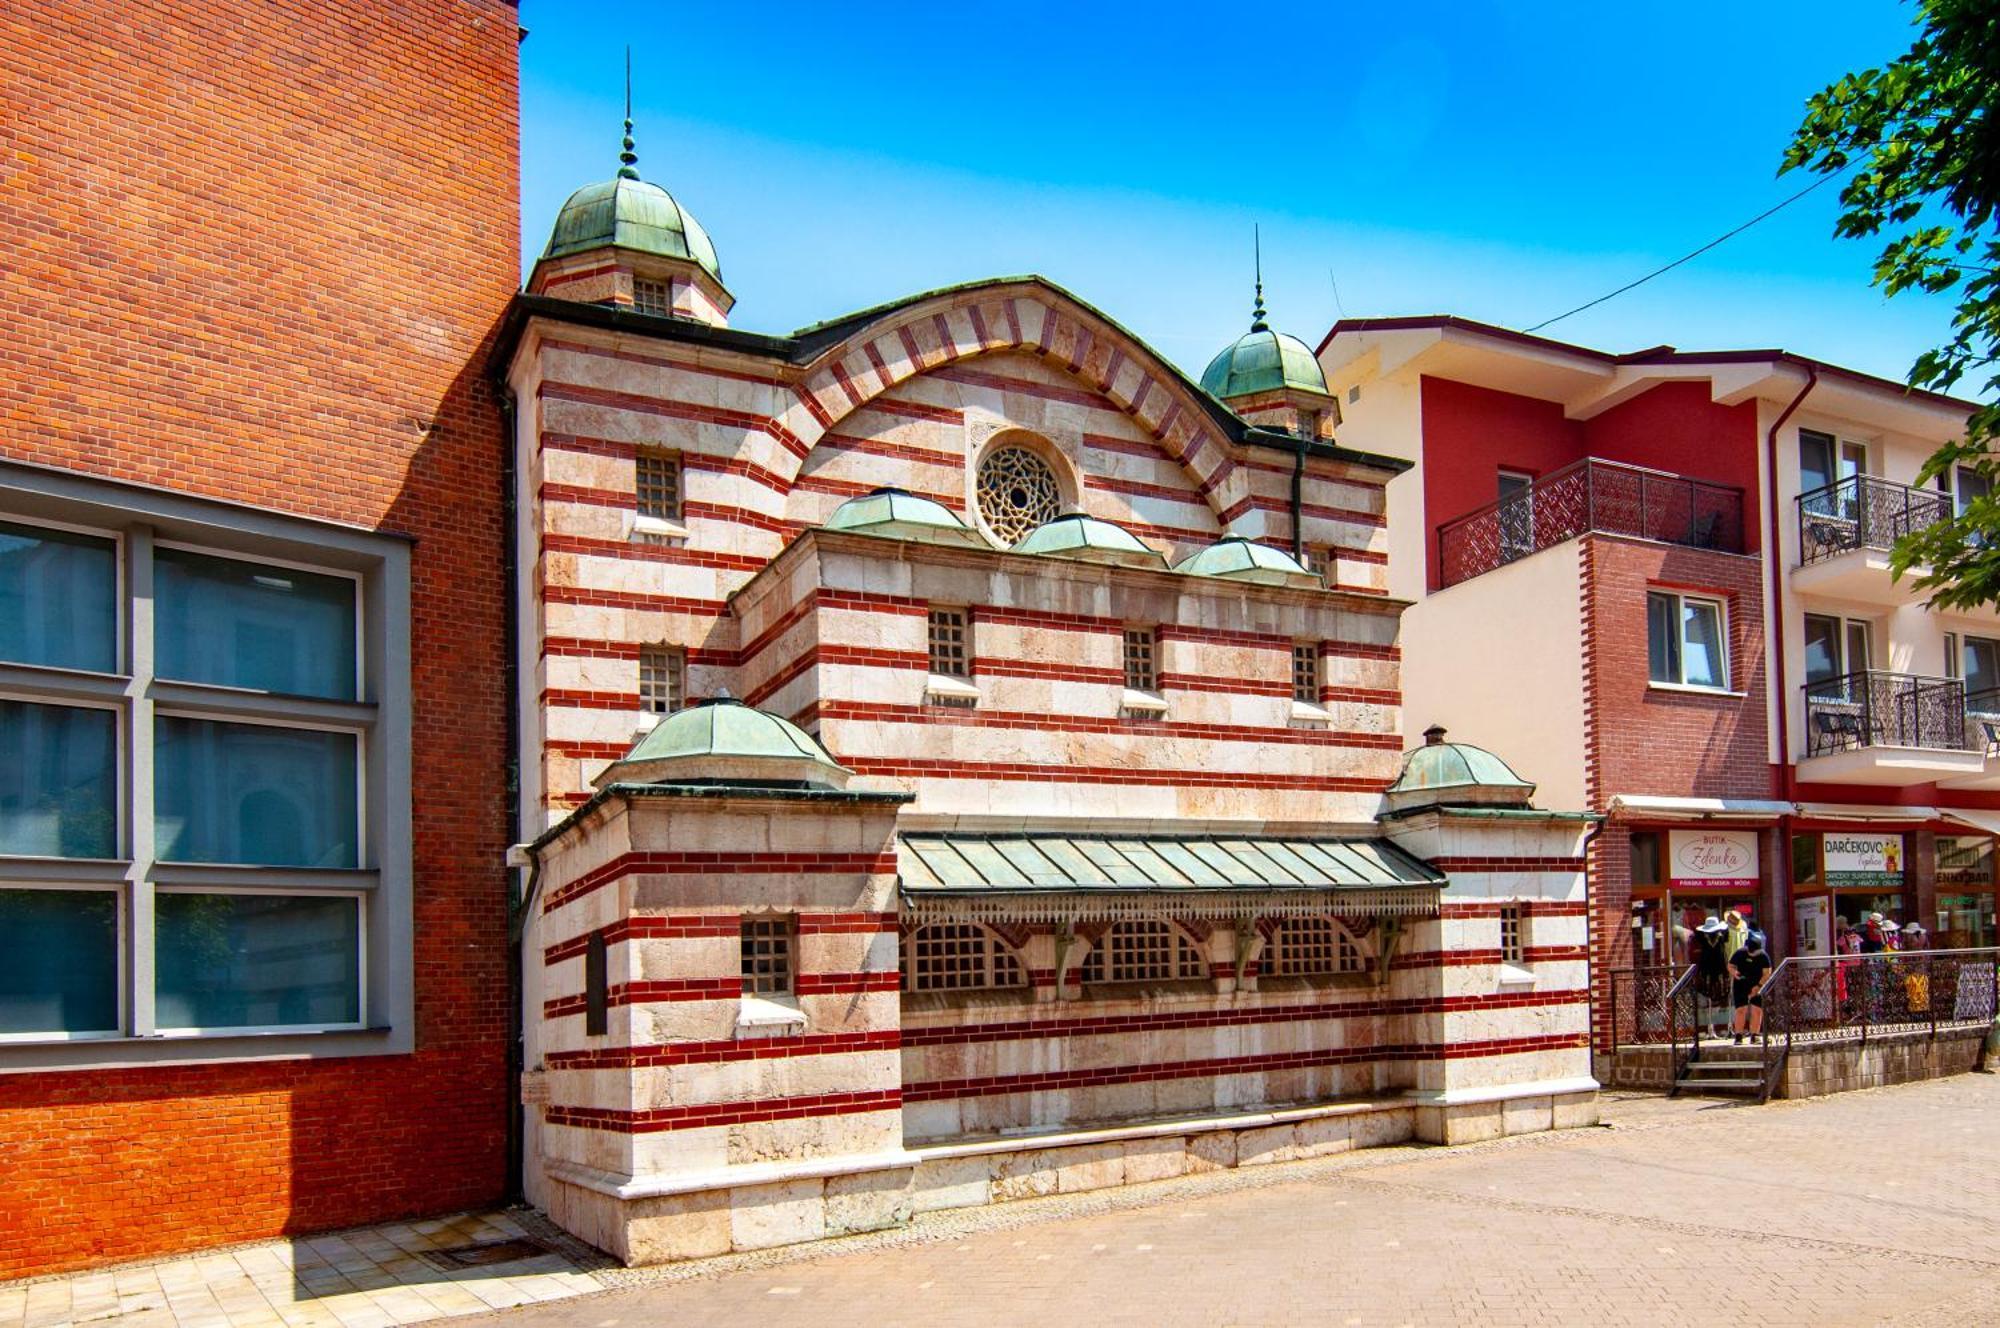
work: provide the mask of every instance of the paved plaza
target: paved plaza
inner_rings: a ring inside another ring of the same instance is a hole
[[[613,1270],[555,1252],[534,1263],[445,1274],[395,1253],[412,1244],[541,1231],[505,1215],[369,1232],[0,1288],[0,1326],[313,1324],[365,1328],[512,1303],[521,1307],[461,1320],[514,1328],[630,1328],[675,1323],[784,1325],[1119,1324],[1992,1324],[2000,1313],[2000,1077],[1975,1076],[1759,1108],[1711,1101],[1610,1097],[1605,1127],[1452,1150],[1400,1147],[1307,1163],[1220,1173],[1150,1186],[930,1216],[910,1230],[658,1270]],[[118,1295],[85,1303],[78,1286],[178,1287],[120,1319]],[[191,1290],[226,1264],[266,1270],[262,1280],[238,1276],[234,1309]],[[244,1286],[263,1288],[261,1308],[244,1295]]]

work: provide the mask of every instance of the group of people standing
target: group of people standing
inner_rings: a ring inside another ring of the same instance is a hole
[[[1928,949],[1929,937],[1925,928],[1913,918],[1900,927],[1877,910],[1864,915],[1859,926],[1851,925],[1844,917],[1835,919],[1834,953],[1853,955]]]
[[[1696,970],[1695,987],[1698,999],[1717,1015],[1710,1022],[1717,1023],[1726,1010],[1735,1043],[1761,1035],[1764,1010],[1764,990],[1774,967],[1763,933],[1733,908],[1721,919],[1711,913],[1691,932],[1690,949]]]

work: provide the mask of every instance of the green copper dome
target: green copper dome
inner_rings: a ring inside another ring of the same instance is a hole
[[[896,488],[887,486],[842,502],[828,518],[823,529],[933,542],[986,547],[985,540],[940,502]]]
[[[1260,312],[1251,330],[1210,361],[1199,382],[1202,388],[1216,398],[1226,400],[1259,392],[1289,388],[1327,394],[1326,378],[1311,350],[1302,341],[1266,327]]]
[[[749,786],[807,783],[841,787],[849,774],[812,737],[787,720],[725,696],[691,705],[664,718],[637,742],[625,757],[609,766],[596,782],[601,787],[614,783],[716,783]]]
[[[572,194],[560,211],[543,257],[551,259],[612,245],[661,257],[694,261],[719,283],[722,279],[716,254],[708,235],[665,189],[637,178],[636,174],[586,186]]]
[[[1536,786],[1522,779],[1499,756],[1471,744],[1445,742],[1445,729],[1435,725],[1425,731],[1425,744],[1405,754],[1400,775],[1385,793],[1393,811],[1425,806],[1527,806]]]
[[[1057,517],[1033,529],[1013,546],[1013,552],[1065,557],[1163,569],[1167,566],[1164,556],[1116,524],[1080,513],[1073,513]]]
[[[1265,584],[1318,588],[1322,583],[1320,577],[1282,551],[1250,540],[1240,535],[1228,535],[1177,563],[1173,569],[1186,574],[1248,581]]]

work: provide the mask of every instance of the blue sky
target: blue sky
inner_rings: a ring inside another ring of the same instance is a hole
[[[1001,273],[1040,272],[1092,302],[1194,374],[1249,321],[1252,223],[1263,225],[1267,297],[1275,324],[1314,345],[1336,317],[1446,312],[1523,328],[1598,296],[1723,233],[1810,182],[1774,171],[1807,96],[1845,71],[1889,60],[1911,42],[1910,7],[1887,0],[1808,0],[1660,5],[1465,3],[1413,9],[1381,4],[884,6],[566,4],[523,0],[524,249],[532,259],[568,191],[615,170],[625,44],[632,45],[641,173],[673,191],[714,237],[740,328],[776,333],[934,286]],[[1832,239],[1836,186],[1830,185],[1708,255],[1545,333],[1600,348],[1778,346],[1894,378],[1947,331],[1949,302],[1905,296],[1887,303],[1867,283],[1875,245]]]

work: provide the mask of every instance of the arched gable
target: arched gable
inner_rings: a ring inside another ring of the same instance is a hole
[[[856,412],[884,399],[900,386],[945,367],[1010,352],[1034,357],[1099,395],[1182,468],[1216,520],[1248,495],[1247,478],[1238,472],[1222,432],[1199,392],[1139,341],[1093,309],[1040,279],[1021,279],[942,292],[835,329],[837,338],[806,363],[776,424],[796,445],[788,448],[791,479],[795,479],[812,449]]]

